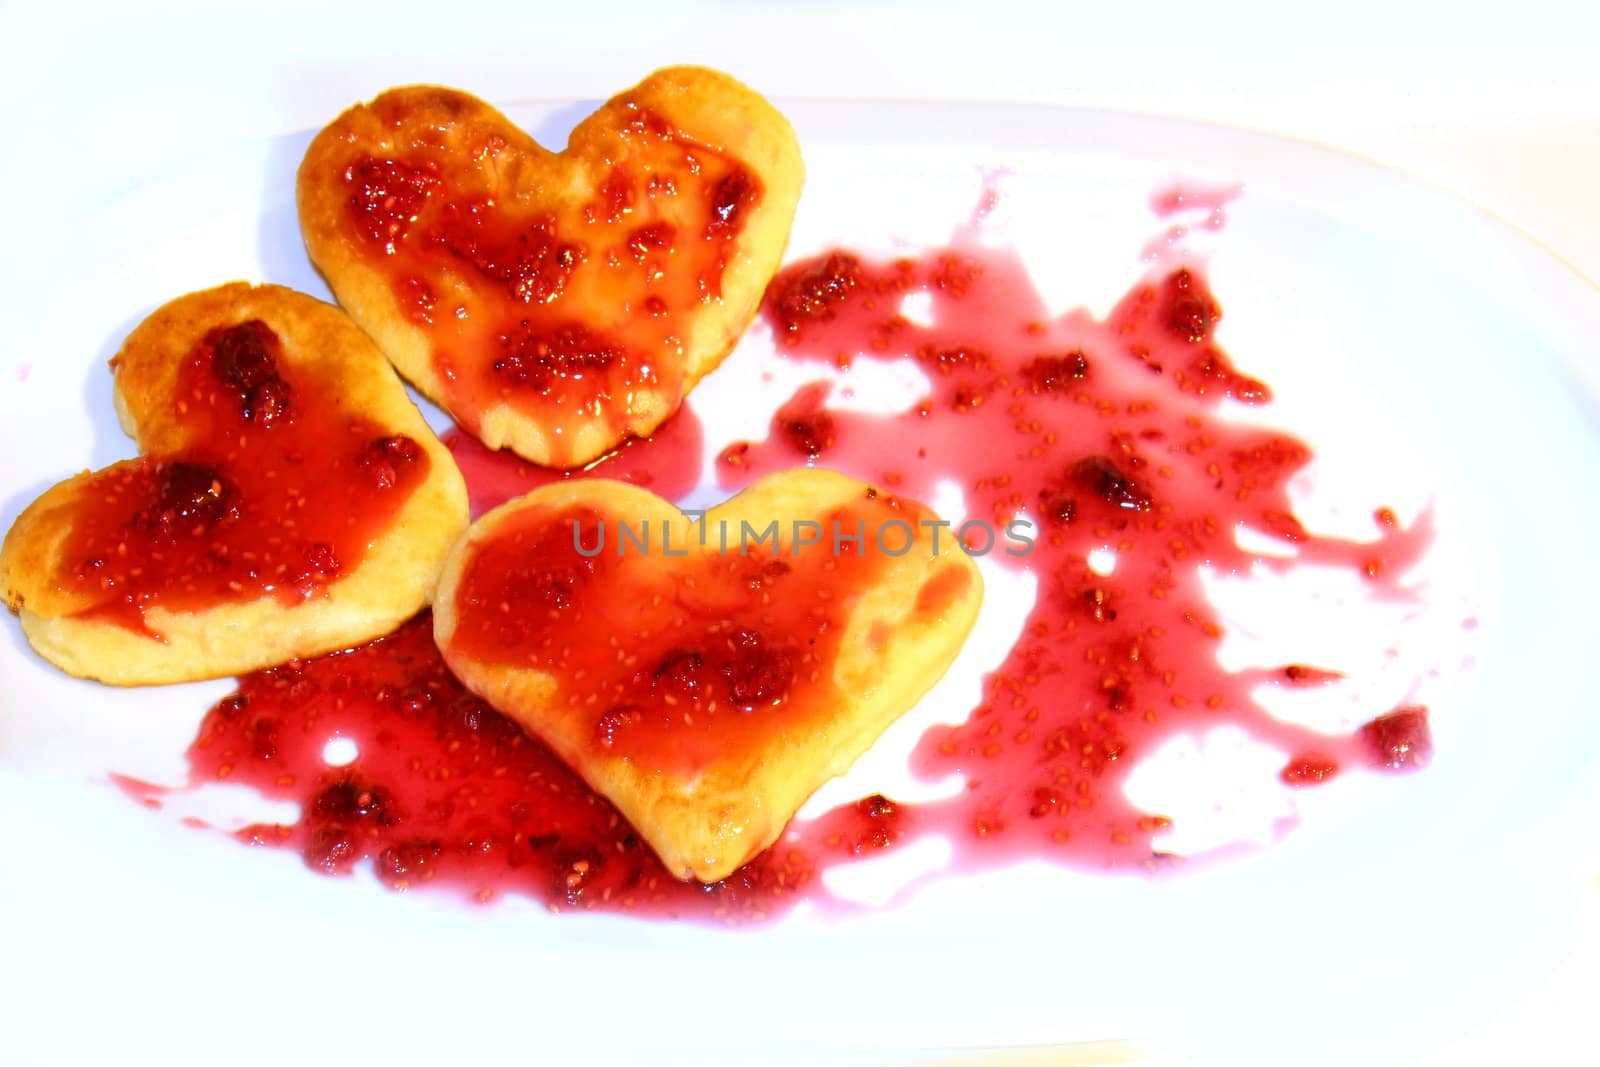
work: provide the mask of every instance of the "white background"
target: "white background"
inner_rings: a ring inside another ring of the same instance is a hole
[[[0,4],[0,81],[7,105],[0,168],[7,254],[0,257],[0,325],[27,315],[32,294],[73,281],[31,271],[29,249],[49,242],[65,220],[222,143],[318,127],[348,104],[403,81],[451,83],[495,101],[604,97],[667,63],[700,62],[729,70],[771,97],[920,98],[1042,102],[1202,118],[1333,144],[1398,167],[1465,197],[1520,228],[1595,279],[1600,273],[1600,13],[1590,4],[1214,3],[844,3],[720,3],[516,5],[515,14],[448,3],[254,4],[231,13],[219,3],[181,9],[128,3],[99,11],[10,3]],[[1575,950],[1571,966],[1491,1019],[1463,1020],[1451,1060],[1585,1063],[1598,955],[1593,937]],[[1085,1062],[1080,1053],[1057,1052],[1053,1062]]]

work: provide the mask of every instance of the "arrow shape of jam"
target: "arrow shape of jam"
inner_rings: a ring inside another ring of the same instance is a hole
[[[308,252],[342,304],[409,380],[484,443],[553,467],[583,466],[633,435],[646,436],[677,410],[687,392],[726,355],[750,321],[783,253],[803,178],[799,148],[788,122],[760,96],[724,74],[686,67],[665,69],[608,102],[575,129],[564,152],[549,152],[489,105],[462,92],[438,87],[397,88],[344,113],[312,142],[299,172],[299,212]]]
[[[773,843],[801,804],[827,779],[842,773],[943,675],[972,628],[983,593],[977,568],[928,509],[827,470],[797,469],[766,478],[704,515],[690,517],[648,491],[616,481],[588,480],[552,484],[494,510],[476,522],[447,559],[435,605],[435,636],[446,662],[468,688],[539,737],[622,812],[677,877],[711,882],[726,876]]]
[[[117,410],[142,457],[76,476],[49,489],[19,516],[0,548],[0,590],[31,644],[43,657],[71,674],[128,686],[230,675],[361,643],[389,631],[429,601],[444,554],[467,524],[466,492],[460,473],[372,342],[337,309],[288,289],[235,283],[178,298],[157,310],[133,331],[112,363]]]

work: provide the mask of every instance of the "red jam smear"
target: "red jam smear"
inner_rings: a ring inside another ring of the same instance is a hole
[[[1242,190],[1241,184],[1214,184],[1185,179],[1162,186],[1153,192],[1149,201],[1150,208],[1157,217],[1165,218],[1182,214],[1199,212],[1218,220],[1213,228],[1221,228],[1220,214]]]
[[[1233,367],[1214,340],[1222,309],[1195,268],[1141,282],[1104,322],[1079,311],[1053,319],[1014,255],[958,245],[886,264],[840,250],[790,267],[770,288],[765,311],[787,359],[839,367],[858,359],[913,360],[927,372],[929,392],[902,414],[870,415],[830,408],[828,385],[804,387],[775,415],[766,441],[730,443],[719,452],[718,476],[731,489],[769,471],[815,462],[923,499],[942,478],[955,478],[967,495],[969,515],[1004,522],[1021,514],[1035,523],[1033,552],[1009,557],[998,542],[990,558],[1038,575],[1038,599],[1017,642],[965,722],[928,731],[912,768],[931,779],[960,771],[971,787],[951,799],[916,804],[877,794],[791,826],[778,843],[727,880],[709,888],[673,881],[610,808],[536,743],[458,686],[427,639],[426,618],[371,646],[242,679],[240,694],[213,709],[191,754],[194,784],[226,779],[302,805],[298,821],[244,831],[249,841],[299,850],[315,869],[340,872],[367,861],[395,888],[433,884],[482,899],[508,891],[567,908],[738,922],[779,917],[799,903],[845,909],[820,880],[825,870],[938,836],[954,845],[953,869],[969,871],[1038,859],[1088,870],[1171,870],[1156,840],[1172,820],[1131,806],[1121,790],[1130,767],[1173,735],[1232,724],[1288,753],[1280,777],[1286,788],[1317,787],[1355,768],[1387,773],[1418,769],[1432,752],[1425,707],[1394,708],[1345,736],[1327,736],[1274,719],[1254,698],[1258,688],[1331,685],[1339,675],[1306,662],[1228,672],[1215,658],[1224,631],[1198,580],[1203,566],[1225,573],[1316,564],[1360,574],[1375,597],[1410,598],[1400,581],[1432,537],[1426,515],[1408,527],[1380,508],[1371,542],[1313,536],[1294,518],[1286,483],[1311,457],[1295,438],[1227,420],[1224,402],[1265,403],[1266,387]],[[648,438],[634,444],[632,477],[667,483],[686,450]],[[1299,553],[1289,560],[1248,552],[1234,540],[1244,524]],[[355,738],[362,755],[347,769],[328,768],[320,753],[330,737]],[[929,293],[932,325],[917,325],[898,313],[902,297]],[[468,480],[505,492],[488,455],[466,465]],[[1091,571],[1085,554],[1104,547],[1117,553],[1110,576]],[[516,480],[517,461],[500,456],[499,477]]]
[[[1368,760],[1376,766],[1393,771],[1411,771],[1423,768],[1431,761],[1433,744],[1427,708],[1420,706],[1404,706],[1380,716],[1362,726],[1358,736],[1365,748]]]
[[[1241,185],[1214,185],[1183,180],[1157,189],[1152,195],[1148,204],[1156,217],[1183,220],[1168,225],[1163,233],[1147,242],[1142,251],[1142,257],[1147,263],[1158,264],[1182,257],[1184,244],[1193,229],[1220,231],[1226,224],[1226,206],[1243,190]]]
[[[832,675],[853,602],[878,581],[888,558],[869,537],[832,543],[831,531],[875,531],[895,521],[913,527],[932,513],[869,489],[869,494],[823,516],[773,516],[773,526],[740,528],[708,516],[692,527],[583,508],[529,509],[503,520],[468,561],[454,600],[458,621],[446,658],[545,672],[558,679],[547,728],[575,740],[595,763],[626,761],[644,772],[689,775],[711,765],[735,765],[812,733],[832,717],[840,699]],[[799,519],[815,523],[815,529],[794,529]]]
[[[483,410],[501,403],[538,417],[550,427],[559,462],[562,436],[597,417],[619,432],[641,393],[659,394],[674,408],[684,393],[683,355],[695,315],[719,297],[733,246],[764,192],[758,178],[731,154],[697,142],[634,101],[621,102],[619,127],[595,169],[594,191],[588,199],[557,207],[522,207],[524,189],[499,174],[529,174],[531,161],[501,135],[489,135],[480,143],[440,143],[436,131],[419,131],[384,155],[360,154],[351,159],[343,175],[352,246],[388,278],[404,315],[430,336],[453,416],[475,433]],[[404,127],[405,115],[392,115],[389,126]]]
[[[545,747],[463,688],[448,671],[432,639],[432,618],[426,612],[391,635],[361,647],[243,677],[238,691],[212,708],[188,754],[194,781],[249,785],[267,798],[298,803],[302,813],[294,823],[249,825],[234,834],[247,844],[295,850],[314,871],[339,876],[367,866],[392,890],[442,887],[483,902],[508,892],[541,901],[555,910],[574,908],[732,919],[762,919],[809,871],[788,872],[773,857],[712,888],[673,879],[626,821]],[[330,738],[354,742],[357,757],[346,766],[329,766],[322,753]]]
[[[789,266],[770,286],[764,311],[787,359],[843,367],[856,360],[912,361],[926,372],[929,393],[900,415],[873,415],[829,409],[827,384],[804,387],[775,416],[767,440],[732,444],[719,458],[719,479],[730,490],[773,470],[811,461],[926,499],[945,478],[963,488],[969,515],[1001,527],[1021,516],[1034,522],[1035,547],[1025,556],[992,551],[989,558],[1039,577],[1037,601],[1005,663],[985,680],[984,699],[963,724],[928,730],[914,757],[913,771],[933,781],[959,772],[969,788],[953,799],[902,807],[922,833],[944,832],[954,843],[956,865],[969,869],[1040,857],[1096,869],[1163,866],[1156,840],[1169,821],[1132,805],[1121,788],[1131,768],[1172,736],[1226,724],[1242,727],[1257,740],[1296,754],[1283,778],[1295,786],[1328,780],[1342,763],[1399,768],[1399,760],[1367,758],[1352,739],[1328,738],[1274,718],[1252,695],[1261,683],[1308,685],[1330,680],[1294,663],[1276,672],[1228,671],[1216,660],[1224,629],[1200,582],[1204,570],[1230,575],[1313,562],[1359,573],[1378,597],[1408,598],[1399,581],[1431,541],[1426,520],[1405,529],[1390,514],[1375,521],[1375,541],[1357,542],[1311,535],[1294,516],[1287,483],[1312,458],[1309,448],[1291,436],[1227,420],[1223,402],[1259,405],[1271,399],[1265,384],[1237,370],[1214,338],[1223,310],[1197,268],[1180,267],[1137,285],[1102,323],[1081,310],[1053,318],[1012,253],[956,247],[913,259],[874,263],[840,250]],[[1244,526],[1295,550],[1293,560],[1250,552],[1235,539]],[[900,303],[913,292],[929,298],[928,326],[901,315]],[[1116,554],[1111,575],[1098,574],[1087,557],[1098,549]]]
[[[416,442],[339,409],[324,384],[283,360],[280,338],[260,320],[209,331],[181,365],[172,404],[189,443],[177,452],[120,463],[93,476],[64,553],[63,585],[92,602],[84,613],[149,633],[144,613],[153,606],[183,613],[272,594],[287,606],[321,594],[326,585],[358,567],[369,546],[426,476],[429,458]]]
[[[687,404],[647,438],[630,438],[610,453],[581,470],[557,470],[524,461],[509,452],[490,450],[470,435],[452,428],[442,438],[461,470],[468,486],[471,513],[475,517],[505,502],[549,483],[584,477],[599,477],[622,481],[645,488],[669,500],[681,500],[701,482],[704,437],[700,421]]]

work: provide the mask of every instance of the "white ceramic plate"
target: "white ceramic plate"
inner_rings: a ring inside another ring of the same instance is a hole
[[[1600,295],[1526,242],[1440,193],[1346,156],[1249,133],[1166,120],[1018,107],[798,103],[788,106],[808,155],[809,179],[791,254],[839,243],[880,250],[942,242],[975,206],[988,167],[1005,194],[988,235],[1019,245],[1047,294],[1101,312],[1141,274],[1140,250],[1166,227],[1148,208],[1150,193],[1174,177],[1245,183],[1222,233],[1193,236],[1228,313],[1220,338],[1242,368],[1271,382],[1279,399],[1264,416],[1309,438],[1320,460],[1301,488],[1313,526],[1348,529],[1376,505],[1435,506],[1440,535],[1415,617],[1307,610],[1295,589],[1218,590],[1231,616],[1327,648],[1403,653],[1360,680],[1374,701],[1417,694],[1434,706],[1435,766],[1403,781],[1357,780],[1301,795],[1304,826],[1281,845],[1158,883],[1032,866],[940,882],[897,907],[830,924],[802,914],[771,929],[729,933],[603,917],[553,917],[515,901],[484,910],[311,876],[292,853],[251,851],[138,806],[106,783],[108,770],[174,782],[201,714],[227,683],[123,693],[63,678],[30,655],[13,620],[0,635],[0,808],[6,828],[0,895],[0,999],[13,1045],[110,1053],[153,1035],[186,1055],[437,1053],[537,1059],[556,1048],[596,1056],[632,1043],[677,1053],[842,1042],[898,1049],[1144,1037],[1241,1061],[1360,1057],[1422,1049],[1464,1016],[1489,1010],[1546,972],[1571,929],[1568,799],[1600,761],[1600,731],[1580,668],[1589,655],[1585,620],[1600,591],[1590,555],[1600,510],[1586,481],[1600,468],[1594,405]],[[0,357],[0,523],[63,475],[130,454],[112,414],[106,361],[135,322],[171,296],[240,276],[327,294],[300,247],[291,188],[308,135],[208,145],[207,155],[59,225],[59,243],[41,253],[28,288]],[[766,341],[758,334],[695,397],[711,441],[762,428],[758,404],[719,405],[752,384]],[[999,589],[976,648],[915,721],[964,713],[1025,589]],[[916,729],[893,735],[833,796],[880,787]],[[559,139],[587,105],[511,108],[542,140]],[[1217,838],[1252,834],[1248,820],[1220,819]]]

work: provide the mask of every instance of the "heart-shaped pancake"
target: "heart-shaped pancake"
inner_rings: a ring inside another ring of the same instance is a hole
[[[804,173],[797,143],[787,120],[757,94],[726,75],[699,68],[664,69],[606,103],[573,131],[564,152],[548,152],[491,106],[458,90],[423,86],[394,89],[344,113],[314,139],[299,171],[298,203],[307,250],[341,303],[409,380],[491,448],[508,448],[537,463],[560,467],[583,466],[632,435],[648,435],[677,409],[689,389],[722,360],[751,320],[786,244]]]
[[[496,509],[477,521],[447,559],[435,604],[435,637],[451,670],[474,692],[543,740],[626,816],[677,877],[711,882],[724,877],[773,843],[804,800],[829,778],[842,773],[946,672],[975,620],[983,591],[977,568],[928,510],[833,472],[804,468],[770,476],[694,521],[654,494],[626,483],[592,480],[551,484]]]
[[[0,589],[37,652],[69,673],[124,685],[171,682],[234,674],[359,643],[387,632],[429,601],[442,560],[467,523],[466,493],[459,471],[373,343],[336,308],[285,288],[235,283],[176,299],[156,311],[133,331],[112,363],[118,414],[143,456],[56,484],[20,515],[0,548]]]

